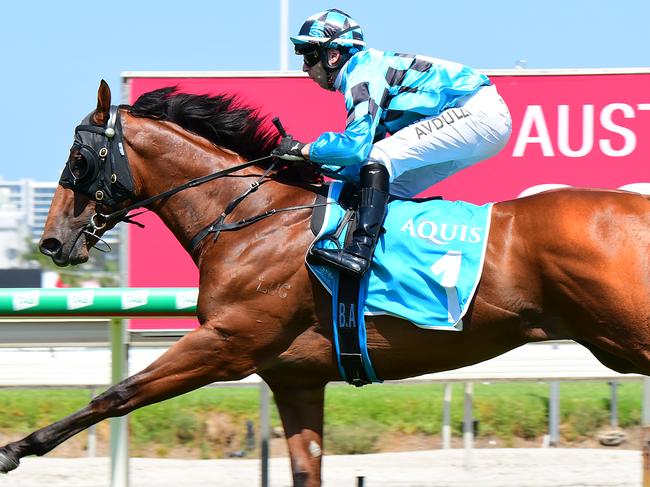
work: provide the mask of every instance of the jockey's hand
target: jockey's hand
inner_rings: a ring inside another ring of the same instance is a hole
[[[271,155],[285,160],[296,161],[305,159],[302,154],[302,150],[305,144],[293,139],[292,135],[288,135],[282,138],[280,144],[276,148],[272,150]]]

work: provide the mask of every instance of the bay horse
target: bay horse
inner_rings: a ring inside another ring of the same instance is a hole
[[[294,486],[320,486],[324,394],[326,383],[341,380],[332,343],[330,297],[304,265],[304,255],[312,240],[309,205],[313,204],[319,184],[305,183],[254,161],[265,158],[277,143],[277,135],[263,125],[263,117],[226,96],[183,95],[164,89],[144,95],[133,105],[111,110],[110,88],[103,80],[98,91],[98,103],[87,122],[108,137],[107,124],[117,121],[133,184],[124,200],[111,204],[62,183],[55,193],[39,247],[59,266],[83,263],[102,233],[126,215],[118,211],[137,201],[156,213],[190,254],[199,269],[198,328],[184,336],[151,365],[100,394],[85,407],[67,417],[0,448],[0,471],[11,471],[26,455],[43,455],[67,439],[101,420],[121,415],[217,381],[235,381],[257,372],[272,389],[288,443]],[[391,316],[367,317],[367,346],[379,378],[393,380],[472,365],[528,343],[552,339],[572,339],[584,345],[607,367],[623,373],[650,374],[650,200],[642,195],[623,191],[564,189],[494,204],[482,278],[460,333],[425,330]],[[195,236],[228,208],[231,222],[285,207],[300,207],[292,211],[278,212],[233,231],[221,233],[215,243],[211,235],[194,245]],[[83,176],[94,155],[82,144],[74,144],[67,163],[74,179]],[[282,287],[283,293],[262,293],[257,290],[258,277]],[[220,176],[177,192],[169,190],[216,171]],[[106,206],[119,217],[105,217]]]

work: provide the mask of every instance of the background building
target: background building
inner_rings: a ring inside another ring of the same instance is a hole
[[[52,199],[59,183],[53,182],[39,182],[29,179],[23,179],[16,181],[0,180],[0,269],[23,267],[30,267],[34,265],[23,258],[24,254],[30,250],[30,246],[37,245],[43,230]],[[94,259],[95,268],[105,268],[105,261],[114,262],[118,259],[119,232],[112,230],[105,237],[106,242],[110,244],[114,251],[103,255],[98,259]],[[91,252],[92,257],[100,252]]]
[[[17,181],[10,181],[0,180],[0,218],[4,221],[18,218],[27,230],[27,237],[33,242],[38,242],[44,226],[47,215],[57,184],[53,182],[38,182],[28,179],[24,179]]]

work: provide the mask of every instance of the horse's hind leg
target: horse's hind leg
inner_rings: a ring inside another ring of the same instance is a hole
[[[299,388],[279,387],[270,383],[283,424],[288,445],[291,463],[293,482],[295,487],[317,487],[321,485],[321,464],[323,444],[323,425],[324,385],[312,388]]]
[[[585,346],[606,366],[621,373],[638,373],[650,376],[650,281],[648,277],[649,270],[643,260],[639,259],[640,264],[634,265],[591,258],[590,268],[573,273],[584,278],[580,281],[562,281],[568,297],[559,302],[559,308],[565,316],[566,335]]]
[[[5,473],[17,467],[20,458],[30,455],[43,455],[67,439],[94,424],[109,417],[121,416],[143,406],[164,400],[190,391],[215,381],[240,379],[254,371],[254,364],[242,350],[237,350],[227,336],[222,336],[215,328],[201,327],[182,338],[164,354],[144,370],[122,381],[95,398],[84,408],[61,420],[34,432],[23,439],[0,448],[0,472]]]

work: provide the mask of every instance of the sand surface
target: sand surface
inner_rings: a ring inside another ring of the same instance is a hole
[[[470,457],[461,449],[372,454],[347,456],[326,456],[323,461],[324,468],[323,479],[326,486],[357,486],[357,477],[364,476],[365,487],[382,486],[454,487],[469,486],[492,487],[640,487],[642,482],[641,453],[633,450],[581,449],[531,449],[474,449]],[[261,462],[253,459],[201,460],[186,460],[133,458],[130,462],[130,487],[233,487],[261,485]],[[0,478],[0,486],[7,487],[110,487],[110,460],[106,458],[67,458],[29,457],[24,459],[18,469]],[[291,486],[289,463],[287,458],[273,458],[270,462],[270,487]]]

